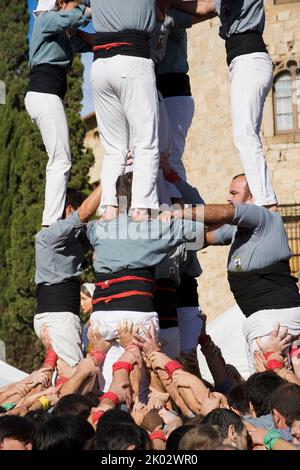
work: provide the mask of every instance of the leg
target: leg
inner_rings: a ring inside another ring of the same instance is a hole
[[[103,60],[99,59],[93,63],[91,71],[91,84],[93,92],[94,102],[97,121],[100,137],[105,150],[105,154],[101,173],[102,195],[101,206],[117,206],[116,191],[115,184],[118,176],[125,173],[125,167],[129,143],[128,125],[115,89],[112,85],[110,80],[115,74],[115,58]]]
[[[273,72],[273,65],[267,53],[254,53],[240,56],[234,59],[230,66],[231,106],[233,135],[234,143],[239,153],[242,165],[247,178],[250,189],[255,199],[256,205],[269,205],[277,203],[276,197],[272,187],[269,173],[263,153],[262,145],[259,134],[262,118],[264,103],[272,84]]]
[[[178,307],[177,310],[179,331],[180,333],[180,347],[181,351],[185,353],[189,353],[198,346],[198,339],[201,331],[202,325],[202,321],[199,314],[201,310],[197,305],[193,307]]]
[[[38,337],[40,337],[40,330],[42,326],[46,326],[48,329],[53,348],[57,355],[67,363],[71,367],[73,367],[79,363],[83,358],[82,343],[81,344],[82,336],[82,330],[80,320],[78,316],[70,312],[50,312],[46,313],[38,314],[34,316],[34,328]]]
[[[186,174],[182,159],[184,152],[187,135],[193,119],[195,107],[193,97],[189,96],[180,96],[176,97],[169,97],[164,99],[164,101],[169,118],[171,134],[171,141],[170,164],[173,169],[178,173],[180,177],[186,181]]]
[[[134,156],[133,167],[132,207],[144,209],[158,209],[158,202],[156,186],[156,182],[159,164],[158,135],[158,103],[153,62],[149,59],[121,56],[119,59],[118,95],[129,125],[130,133],[130,139]]]
[[[49,225],[55,222],[62,217],[65,203],[66,189],[71,167],[71,156],[69,142],[69,131],[64,106],[62,100],[56,95],[41,93],[29,92],[26,96],[25,103],[27,111],[33,121],[39,128],[48,156],[48,163],[46,169],[45,203],[43,215],[43,225]]]

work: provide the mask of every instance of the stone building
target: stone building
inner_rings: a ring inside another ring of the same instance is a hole
[[[265,0],[266,14],[266,26],[264,38],[274,63],[274,86],[266,101],[261,135],[275,191],[281,205],[293,252],[292,269],[296,275],[300,270],[300,26],[300,0]],[[226,63],[224,41],[218,37],[219,20],[217,18],[195,26],[189,32],[189,55],[191,84],[196,106],[196,112],[188,138],[184,159],[190,183],[197,186],[207,203],[222,203],[226,201],[227,189],[232,176],[242,172],[239,158],[232,141],[228,75]],[[234,301],[227,282],[226,273],[227,247],[210,247],[200,251],[199,258],[204,272],[199,281],[200,302],[209,319],[213,319],[232,305]],[[86,136],[86,145],[95,149],[96,165],[91,171],[92,181],[98,180],[103,152],[100,146],[94,114],[85,117],[89,130]]]

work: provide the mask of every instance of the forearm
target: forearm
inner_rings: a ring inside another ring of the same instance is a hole
[[[185,403],[174,384],[168,379],[166,374],[165,371],[159,370],[157,372],[160,379],[165,389],[169,394],[171,399],[172,399],[175,404],[177,408],[179,408],[184,416],[189,417],[191,416],[191,411],[190,409]]]
[[[78,391],[82,385],[89,376],[89,375],[81,371],[79,372],[75,372],[62,386],[59,393],[60,397],[78,392]]]
[[[86,222],[96,211],[100,203],[101,196],[102,192],[101,190],[101,186],[99,183],[99,185],[84,201],[81,205],[78,210],[79,217],[81,221],[82,222]]]
[[[215,4],[214,0],[202,0],[188,1],[190,2],[179,0],[172,0],[171,5],[172,7],[190,14],[194,16],[202,16],[210,14],[214,14],[214,16],[216,15],[215,8]]]
[[[278,439],[274,445],[273,444],[272,450],[295,450],[299,451],[300,449],[296,447],[291,443],[283,439]]]

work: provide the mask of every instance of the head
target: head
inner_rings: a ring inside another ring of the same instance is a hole
[[[72,10],[76,8],[81,2],[81,0],[73,1],[75,0],[56,0],[56,6],[57,10]]]
[[[84,197],[82,193],[76,189],[74,188],[67,188],[65,204],[65,206],[62,219],[63,218],[64,220],[66,218],[79,208],[82,203],[84,199]]]
[[[174,452],[178,452],[180,442],[183,437],[187,432],[193,428],[193,426],[189,425],[184,425],[177,428],[173,431],[172,431],[168,437],[166,444],[166,451]]]
[[[269,414],[271,410],[270,405],[271,397],[275,390],[285,383],[285,381],[273,371],[267,371],[265,372],[260,372],[256,373],[249,377],[245,384],[245,395],[247,400],[249,404],[250,415],[254,418]]]
[[[51,414],[46,411],[42,409],[38,410],[34,410],[30,411],[26,414],[26,418],[30,421],[31,421],[35,428],[36,429],[37,429],[43,424],[51,418]]]
[[[98,450],[150,450],[152,446],[148,433],[139,426],[134,423],[126,423],[117,423],[113,426],[106,428],[101,427],[102,431],[100,434],[98,431],[99,424],[97,427],[96,448]],[[102,417],[99,422],[100,423],[106,413]]]
[[[248,450],[248,433],[246,428],[241,418],[237,414],[230,410],[221,408],[211,411],[204,419],[204,424],[213,425],[217,425],[223,440],[223,444],[227,444],[235,447],[240,450]]]
[[[250,190],[245,174],[240,174],[235,176],[234,176],[231,182],[229,189],[229,194],[227,200],[229,203],[232,202],[242,203],[253,204],[253,197]]]
[[[93,299],[93,295],[95,288],[95,284],[91,283],[85,283],[81,286],[80,299],[80,303],[82,312],[86,315],[90,315],[92,311],[93,307],[92,301]]]
[[[194,427],[184,434],[179,444],[178,450],[213,450],[217,447],[222,446],[222,438],[217,426],[213,426],[204,424]]]
[[[32,450],[32,443],[34,436],[35,432],[35,428],[32,422],[26,418],[17,416],[8,415],[0,417],[0,450]]]
[[[293,437],[293,443],[299,445],[300,445],[300,413],[298,413],[297,417],[294,419],[291,425],[291,433]]]
[[[150,433],[156,430],[162,430],[164,425],[164,423],[163,419],[159,416],[158,412],[159,411],[155,409],[151,409],[146,415],[141,425],[144,429],[150,432]]]
[[[62,415],[60,416],[54,416],[46,422],[37,430],[33,443],[33,450],[62,450],[69,451],[88,450],[94,448],[94,439],[95,435],[93,427],[85,420],[76,416]]]
[[[54,416],[68,415],[77,416],[85,420],[86,420],[90,414],[91,408],[93,407],[93,403],[85,396],[78,394],[70,394],[64,396],[60,398],[53,411],[52,414]]]
[[[296,418],[300,419],[300,386],[292,383],[288,383],[281,386],[277,388],[271,396],[270,403],[270,407],[274,423],[276,428],[280,429],[284,429],[287,427],[291,427]]]
[[[236,386],[231,389],[228,394],[227,397],[228,402],[230,409],[240,416],[244,416],[249,414],[249,404],[246,398],[245,393],[245,385],[244,383]]]
[[[132,192],[132,188],[133,172],[129,172],[124,175],[120,175],[117,180],[116,183],[116,195],[118,202],[119,211],[122,213],[128,213],[129,210],[131,206]]]

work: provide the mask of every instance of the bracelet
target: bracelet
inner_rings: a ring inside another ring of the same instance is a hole
[[[97,424],[101,417],[103,416],[104,412],[105,411],[93,411],[91,415],[91,419],[93,424]]]
[[[264,354],[264,356],[265,360],[268,361],[269,357],[275,353],[272,351],[270,351]]]
[[[179,369],[183,369],[183,368],[182,364],[177,361],[171,360],[166,364],[164,368],[167,373],[168,373],[169,377],[170,379],[175,370]]]
[[[284,363],[281,361],[274,359],[267,362],[266,367],[267,370],[280,369],[284,368]]]
[[[6,410],[6,411],[10,411],[12,409],[16,406],[14,403],[10,402],[7,402],[3,404],[0,406]]]
[[[46,352],[44,361],[42,367],[50,366],[53,369],[55,369],[58,357],[54,350],[50,349],[49,348]]]
[[[40,397],[39,396],[39,400],[42,406],[43,410],[47,411],[48,410],[50,406],[49,399],[44,395]]]
[[[119,361],[118,361],[114,363],[112,367],[113,372],[118,371],[116,370],[124,369],[128,374],[132,371],[133,367],[129,362]]]
[[[164,435],[163,431],[157,430],[159,431],[155,431],[150,434],[149,437],[152,441],[158,439],[163,441],[164,442],[168,441],[167,440],[165,434]]]
[[[265,436],[263,440],[265,447],[269,450],[273,450],[274,445],[275,445],[278,440],[278,439],[282,438],[280,431],[276,430],[270,430]]]
[[[95,359],[96,365],[99,365],[104,362],[104,361],[106,357],[106,353],[96,348],[92,348],[90,352],[89,353],[92,358]]]
[[[117,394],[113,392],[109,391],[105,393],[99,398],[99,400],[100,402],[105,399],[107,399],[111,401],[117,406],[119,403],[119,399]]]

